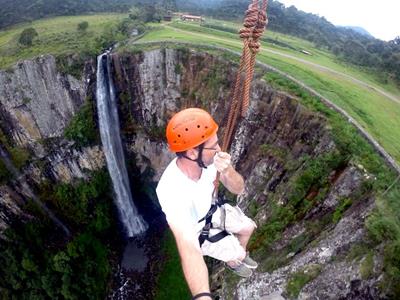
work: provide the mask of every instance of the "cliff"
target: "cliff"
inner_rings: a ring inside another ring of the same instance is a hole
[[[50,180],[55,183],[60,182],[69,182],[77,178],[87,178],[87,170],[97,170],[105,166],[104,155],[99,145],[88,147],[78,148],[64,138],[64,130],[79,110],[86,98],[91,92],[89,84],[94,75],[95,66],[88,63],[85,69],[84,75],[81,79],[77,79],[67,74],[63,74],[58,71],[56,61],[53,56],[45,55],[30,61],[22,61],[7,71],[0,71],[0,121],[2,136],[2,142],[9,153],[16,149],[27,155],[27,163],[21,166],[21,170],[8,181],[7,185],[2,186],[2,192],[0,198],[0,228],[5,229],[12,219],[21,215],[21,208],[31,196],[25,190],[18,187],[21,178],[27,178],[32,189],[45,180]]]
[[[255,276],[245,280],[237,281],[218,264],[214,266],[213,289],[221,299],[268,299],[268,295],[282,295],[288,298],[314,299],[320,297],[326,297],[331,299],[346,298],[378,297],[378,288],[382,266],[379,256],[373,256],[373,269],[366,278],[363,269],[369,252],[364,249],[354,260],[348,259],[354,249],[366,242],[365,219],[374,207],[374,195],[366,186],[373,179],[363,166],[352,162],[338,145],[330,124],[323,115],[302,105],[300,100],[281,92],[275,91],[258,76],[252,87],[251,106],[247,116],[240,122],[231,150],[236,167],[246,180],[246,191],[238,200],[239,205],[255,218],[259,228],[249,246],[261,264]],[[157,181],[163,169],[171,158],[164,143],[162,134],[168,118],[179,108],[195,106],[203,107],[211,112],[220,124],[224,124],[229,104],[229,94],[236,66],[216,56],[186,50],[158,49],[134,55],[127,53],[113,55],[114,71],[123,114],[123,124],[128,151],[135,154],[142,171],[149,167],[154,171],[150,181]],[[289,289],[297,277],[308,277],[297,292]]]
[[[334,299],[353,299],[380,298],[378,287],[382,279],[382,248],[368,249],[365,220],[375,205],[375,196],[370,186],[375,178],[363,166],[351,159],[326,116],[316,110],[302,104],[301,100],[288,94],[275,90],[262,79],[262,74],[258,74],[252,86],[251,105],[248,113],[239,124],[230,150],[236,167],[246,180],[246,192],[237,199],[240,206],[257,221],[258,229],[249,246],[260,265],[254,277],[240,281],[227,272],[220,263],[212,264],[213,291],[222,299],[271,299],[272,295],[288,298],[311,299],[325,298]],[[194,106],[206,108],[221,125],[221,137],[229,106],[229,96],[237,66],[219,56],[188,49],[157,49],[138,53],[125,52],[112,54],[112,70],[118,98],[122,136],[128,160],[133,161],[143,185],[157,182],[163,170],[172,158],[164,141],[164,129],[170,116],[181,108]],[[22,148],[30,153],[30,158],[20,171],[33,187],[46,180],[53,182],[71,182],[77,178],[87,178],[87,170],[98,170],[106,164],[99,144],[81,147],[65,139],[64,132],[87,98],[93,97],[94,63],[88,61],[81,80],[58,72],[55,59],[49,55],[30,61],[21,62],[8,71],[0,71],[0,124],[10,146]],[[18,177],[0,187],[0,230],[4,230],[14,217],[23,216],[22,204],[28,196],[18,189]],[[157,208],[157,202],[152,193],[148,193]],[[231,200],[231,196],[225,193],[225,197]]]

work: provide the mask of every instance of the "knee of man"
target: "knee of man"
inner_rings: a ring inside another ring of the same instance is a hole
[[[248,224],[244,227],[243,228],[239,233],[241,235],[251,235],[256,227],[255,225],[256,224],[250,223]]]

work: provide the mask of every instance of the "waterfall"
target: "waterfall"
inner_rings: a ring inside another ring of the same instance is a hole
[[[146,231],[147,225],[141,216],[139,215],[132,198],[122,145],[120,136],[119,121],[114,87],[112,78],[109,71],[110,67],[110,61],[106,52],[98,57],[97,82],[97,89],[96,93],[101,139],[104,151],[106,157],[107,165],[112,181],[115,194],[115,199],[121,220],[126,230],[127,235],[131,237]]]

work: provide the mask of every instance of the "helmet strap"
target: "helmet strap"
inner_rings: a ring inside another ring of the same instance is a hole
[[[202,168],[207,169],[207,165],[206,167],[202,159],[202,155],[204,146],[204,144],[200,144],[197,148],[198,148],[198,155],[196,159],[189,158],[186,154],[182,155],[183,157],[192,161],[197,162],[197,163],[201,169]]]
[[[204,142],[202,145],[201,143],[198,147],[199,152],[196,161],[201,168],[207,169],[207,168],[204,163],[202,159],[202,155],[204,146]]]

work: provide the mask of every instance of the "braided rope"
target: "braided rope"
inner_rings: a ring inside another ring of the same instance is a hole
[[[250,88],[254,73],[255,59],[257,54],[260,50],[260,44],[259,40],[264,32],[267,21],[266,8],[267,10],[268,0],[263,0],[261,8],[259,6],[259,0],[252,0],[247,9],[244,20],[243,27],[238,33],[244,44],[238,72],[236,77],[236,81],[234,87],[233,97],[226,127],[222,146],[222,150],[226,152],[229,147],[238,118],[238,111],[241,110],[241,116],[244,117],[248,110],[250,99]]]
[[[226,152],[230,145],[237,121],[239,117],[239,112],[243,118],[248,110],[250,99],[250,92],[251,82],[253,78],[256,58],[257,53],[260,51],[260,44],[259,40],[263,33],[267,24],[267,16],[266,12],[268,4],[268,0],[262,0],[261,9],[259,4],[259,0],[253,0],[249,5],[244,18],[243,28],[239,30],[239,35],[242,40],[243,38],[243,49],[239,68],[236,77],[232,99],[222,145],[222,151]],[[214,198],[217,197],[220,174],[218,173],[215,181]]]

